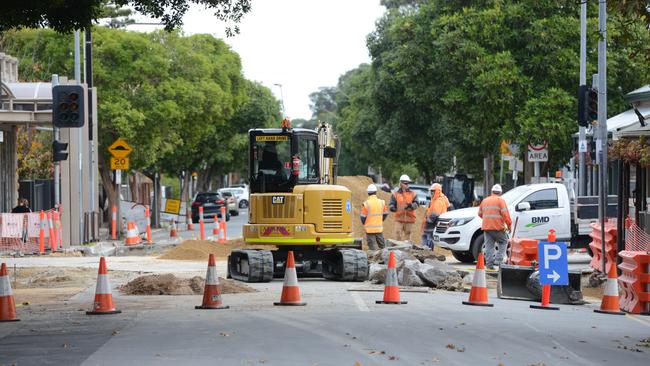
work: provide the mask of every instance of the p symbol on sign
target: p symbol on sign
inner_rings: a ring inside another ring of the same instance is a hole
[[[550,264],[549,262],[560,259],[562,254],[562,252],[560,246],[556,244],[548,244],[543,247],[544,253],[544,268],[550,268]]]

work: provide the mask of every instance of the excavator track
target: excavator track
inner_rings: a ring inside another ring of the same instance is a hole
[[[364,251],[355,249],[337,249],[330,254],[328,258],[323,260],[323,277],[330,280],[345,281],[365,281],[368,277],[369,266],[367,256]]]
[[[245,282],[269,282],[273,279],[274,269],[272,252],[268,250],[233,250],[230,255],[228,261],[228,273],[231,278]]]

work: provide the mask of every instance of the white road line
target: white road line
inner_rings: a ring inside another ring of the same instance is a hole
[[[370,310],[361,297],[358,293],[353,291],[349,291],[350,294],[355,303],[360,311],[365,312],[371,311]]]

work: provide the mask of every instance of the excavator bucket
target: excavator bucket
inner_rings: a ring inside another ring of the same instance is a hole
[[[502,264],[499,269],[497,287],[497,297],[505,299],[510,299],[536,301],[541,301],[541,286],[539,282],[538,273],[534,266],[523,266]],[[551,297],[551,302],[555,304],[578,304],[583,303],[581,289],[581,273],[578,271],[569,271],[569,285],[565,286],[552,286]]]

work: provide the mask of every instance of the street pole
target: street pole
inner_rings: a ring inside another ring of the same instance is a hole
[[[60,181],[61,177],[60,173],[60,169],[61,163],[58,161],[54,163],[54,179],[55,201],[55,207],[58,208],[61,202]],[[58,141],[60,137],[60,131],[58,127],[54,126],[53,127],[54,140]],[[56,74],[52,74],[52,87],[53,87],[59,84],[59,76]]]
[[[601,159],[600,171],[601,175],[600,182],[601,220],[602,268],[604,273],[606,273],[606,265],[605,226],[607,207],[608,186],[607,177],[608,170],[607,167],[607,157],[608,149],[607,140],[608,136],[607,125],[607,81],[606,54],[606,21],[607,15],[606,10],[607,0],[599,0],[599,31],[598,54],[598,123],[600,127]],[[616,263],[611,264],[616,266]]]
[[[81,130],[79,131],[77,141],[79,153],[78,154],[79,184],[78,189],[79,219],[79,236],[81,244],[84,241],[83,234],[84,212],[83,207],[83,156],[82,150],[83,142]],[[74,70],[76,83],[81,85],[81,67],[80,62],[81,58],[80,53],[80,31],[76,30],[74,33]]]
[[[580,26],[580,80],[579,85],[581,86],[586,85],[586,34],[587,12],[587,7],[586,0],[582,0],[581,3]],[[586,152],[579,152],[579,167],[578,188],[579,196],[586,196],[587,181],[585,157]],[[580,126],[579,129],[579,144],[586,140],[586,127]],[[584,108],[584,106],[579,106],[579,108]],[[583,88],[579,88],[579,90],[583,90]]]
[[[89,179],[89,210],[94,217],[95,213],[95,174],[93,125],[93,105],[92,90],[93,86],[92,63],[92,40],[91,27],[89,26],[84,30],[85,46],[84,50],[85,62],[84,82],[86,82],[88,90],[88,129],[89,151],[89,171],[88,175]]]

